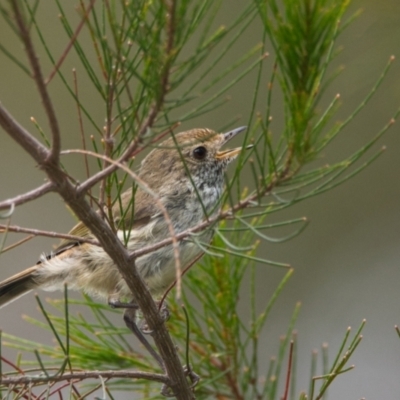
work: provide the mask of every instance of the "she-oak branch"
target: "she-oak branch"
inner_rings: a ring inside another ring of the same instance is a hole
[[[0,126],[29,154],[35,159],[41,169],[45,171],[54,189],[64,200],[79,218],[95,236],[116,265],[131,291],[136,302],[146,317],[149,327],[153,332],[153,338],[164,364],[168,379],[168,384],[177,399],[193,399],[194,397],[185,376],[184,370],[180,362],[177,352],[155,304],[146,286],[137,271],[132,260],[124,247],[110,228],[90,206],[85,199],[86,190],[96,182],[87,182],[88,186],[79,190],[71,184],[59,165],[59,159],[61,147],[59,127],[52,103],[46,87],[40,65],[30,37],[30,32],[24,20],[20,3],[16,1],[11,1],[12,7],[19,31],[32,71],[32,75],[37,87],[46,113],[48,118],[52,135],[52,147],[50,151],[39,142],[14,119],[0,103]],[[146,120],[150,124],[141,127],[140,131],[145,132],[152,124],[161,105],[162,101],[157,101],[155,108]],[[137,138],[129,147],[123,156],[128,157],[139,144],[140,132]],[[100,180],[116,169],[116,166],[110,166],[97,175]],[[173,43],[173,38],[168,38],[168,43]],[[168,69],[165,74],[169,73]]]
[[[226,210],[196,226],[153,245],[134,252],[129,253],[107,224],[85,199],[85,195],[90,188],[119,168],[140,146],[141,138],[153,124],[163,104],[168,91],[169,77],[174,46],[176,2],[170,1],[166,46],[166,64],[161,74],[159,92],[142,123],[135,138],[118,160],[111,163],[101,171],[79,185],[73,185],[58,163],[61,152],[60,130],[51,99],[48,93],[41,69],[19,2],[12,0],[12,8],[31,68],[34,79],[48,119],[52,136],[52,145],[50,150],[45,147],[14,119],[4,106],[0,104],[0,125],[36,162],[47,175],[49,182],[31,191],[0,203],[0,210],[38,198],[51,191],[58,193],[79,218],[91,231],[117,266],[132,292],[136,302],[145,316],[149,327],[153,332],[153,338],[165,365],[166,375],[161,375],[154,379],[169,385],[178,399],[190,399],[194,398],[175,348],[156,306],[145,284],[134,267],[136,259],[140,256],[185,238],[196,232],[203,230],[220,220],[229,218],[235,213],[247,207],[262,194],[268,194],[280,183],[290,176],[289,168],[286,168],[267,185],[263,190],[240,201],[230,209]],[[34,379],[26,377],[18,377],[19,381],[3,378],[1,384],[9,384],[22,383],[21,379]],[[102,373],[94,371],[92,376],[112,378],[106,372]],[[63,375],[63,379],[83,379],[74,374],[69,377]],[[84,376],[90,373],[85,371]]]

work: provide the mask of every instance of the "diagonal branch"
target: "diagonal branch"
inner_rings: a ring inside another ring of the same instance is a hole
[[[139,127],[137,132],[132,142],[117,161],[118,163],[122,163],[129,159],[138,148],[142,140],[148,129],[152,127],[164,103],[165,97],[169,89],[169,79],[172,65],[174,58],[177,55],[174,49],[176,17],[176,0],[171,0],[168,4],[168,12],[167,31],[165,47],[165,52],[166,58],[163,70],[161,71],[160,80],[159,92],[146,117]],[[79,189],[80,193],[86,192],[90,188],[116,170],[118,166],[114,164],[108,166],[98,173],[90,178],[80,185]],[[170,129],[172,130],[176,124]]]
[[[55,113],[52,102],[48,93],[41,68],[36,54],[34,48],[28,27],[25,21],[20,8],[20,1],[14,0],[11,3],[21,38],[31,66],[34,80],[38,89],[49,123],[52,136],[52,147],[47,159],[44,161],[58,165],[59,161],[59,153],[61,149],[61,142],[59,126]]]
[[[107,371],[82,371],[57,375],[38,375],[34,376],[28,375],[23,375],[8,377],[4,376],[0,378],[0,385],[9,386],[25,384],[42,384],[66,381],[79,381],[96,378],[111,379],[115,378],[142,379],[154,381],[170,385],[170,379],[165,375],[140,371],[120,370],[111,370]]]
[[[30,191],[10,199],[5,200],[0,203],[0,210],[23,204],[30,201],[34,200],[54,190],[54,185],[50,182],[46,182],[46,183]]]
[[[0,224],[0,233],[5,232],[25,233],[30,234],[34,236],[40,236],[47,237],[56,238],[74,241],[81,243],[89,243],[93,245],[99,246],[99,241],[87,238],[82,238],[77,236],[55,232],[47,231],[36,229],[26,228],[18,226]]]
[[[194,397],[187,381],[175,347],[153,300],[146,286],[135,267],[135,263],[121,242],[112,231],[106,222],[93,210],[85,199],[86,190],[80,186],[80,190],[70,182],[68,177],[61,169],[59,164],[60,146],[60,134],[57,119],[44,81],[42,72],[33,45],[28,28],[24,20],[20,7],[20,3],[16,0],[12,0],[12,7],[20,34],[23,43],[33,72],[33,76],[49,121],[52,137],[52,146],[50,151],[39,142],[35,138],[13,119],[6,109],[0,104],[0,126],[32,156],[44,171],[54,186],[54,190],[59,194],[82,222],[93,234],[116,265],[131,291],[135,301],[141,309],[151,330],[154,341],[164,362],[166,371],[169,378],[168,383],[172,392],[177,399],[193,399]],[[172,53],[174,30],[170,28],[175,24],[175,0],[170,0],[169,5],[169,23],[167,53],[167,62],[161,77],[161,89],[147,119],[142,124],[135,139],[124,153],[123,160],[128,159],[139,145],[143,135],[153,124],[159,111],[163,104],[165,95],[168,89],[168,80],[172,58]],[[103,177],[117,169],[117,165],[105,169]]]
[[[83,9],[84,13],[82,19],[71,38],[70,39],[67,46],[59,59],[55,65],[53,70],[45,81],[46,85],[50,83],[53,78],[58,71],[65,59],[75,42],[80,33],[80,32],[87,20],[96,0],[91,0],[89,5],[87,9]]]
[[[46,162],[48,151],[22,127],[17,123],[4,107],[0,103],[0,126],[30,154],[42,167],[53,184],[55,189],[82,222],[93,234],[98,240],[103,248],[113,261],[132,292],[133,297],[145,316],[153,337],[155,343],[164,362],[167,373],[171,383],[171,388],[178,399],[192,399],[193,395],[186,380],[183,368],[180,362],[176,349],[147,287],[135,267],[135,263],[121,242],[112,231],[109,226],[90,206],[84,197],[84,193],[79,192],[69,180],[58,164]]]
[[[0,102],[0,124],[3,128],[39,165],[42,165],[47,158],[48,158],[50,154],[48,149],[44,146],[34,137],[21,125],[17,122],[2,104]]]

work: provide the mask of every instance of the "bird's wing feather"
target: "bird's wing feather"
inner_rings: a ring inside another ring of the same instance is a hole
[[[130,201],[133,194],[131,188],[121,195],[121,200],[122,208],[119,203],[114,205],[113,210],[114,223],[117,229],[127,229],[134,230],[147,224],[151,218],[159,214],[159,210],[156,204],[152,199],[150,195],[140,189],[137,190],[134,196],[134,202]],[[71,235],[80,237],[83,239],[93,238],[93,236],[89,229],[81,222],[73,227],[69,233]],[[72,247],[82,244],[78,241],[69,239],[64,239],[59,244],[53,253],[53,255],[58,255]]]

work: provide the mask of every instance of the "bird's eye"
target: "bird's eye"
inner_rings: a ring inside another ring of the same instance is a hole
[[[207,154],[207,149],[203,146],[199,146],[193,150],[193,155],[197,160],[201,160],[205,158]]]

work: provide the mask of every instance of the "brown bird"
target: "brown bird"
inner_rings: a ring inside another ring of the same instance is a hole
[[[117,202],[112,211],[118,237],[125,243],[128,250],[134,251],[156,243],[171,236],[163,211],[153,197],[155,193],[167,212],[176,235],[202,222],[205,218],[219,212],[224,183],[224,172],[228,164],[237,157],[242,148],[221,151],[223,144],[247,128],[241,127],[226,133],[217,133],[208,129],[195,129],[177,134],[174,139],[170,138],[166,140],[157,148],[151,151],[141,164],[138,175],[147,185],[153,193],[139,186],[133,198],[133,190],[129,189],[121,195],[121,203]],[[116,266],[104,250],[99,246],[77,241],[64,240],[50,256],[43,256],[36,265],[21,272],[0,283],[0,307],[34,289],[39,288],[50,291],[63,288],[66,283],[69,289],[81,290],[95,297],[105,298],[112,304],[125,300],[132,301],[132,295]],[[136,259],[136,267],[154,297],[160,296],[174,281],[176,276],[173,246],[168,245]],[[186,265],[203,252],[195,243],[189,240],[181,240],[179,244],[179,255],[182,265]],[[94,237],[84,224],[80,223],[71,230],[70,234],[86,239]],[[201,240],[208,243],[214,234],[210,229],[202,233]]]

